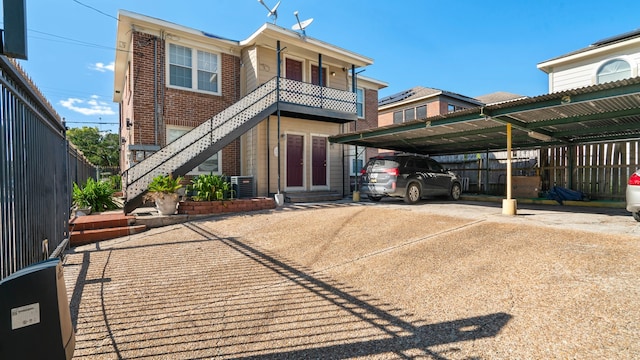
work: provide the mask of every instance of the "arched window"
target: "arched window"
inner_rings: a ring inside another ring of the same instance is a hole
[[[605,62],[600,68],[597,73],[597,83],[600,84],[608,82],[615,81],[631,77],[631,68],[628,62],[620,59],[615,59]]]

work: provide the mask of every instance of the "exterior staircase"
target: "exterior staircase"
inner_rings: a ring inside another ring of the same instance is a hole
[[[69,221],[70,241],[70,246],[77,246],[134,234],[142,232],[147,230],[147,225],[135,225],[136,220],[135,216],[128,216],[121,213],[112,213],[107,214],[97,214],[86,216],[79,216],[75,217]]]
[[[351,92],[328,88],[283,78],[275,77],[257,88],[237,102],[124,172],[123,177],[125,199],[124,212],[128,214],[141,205],[148,186],[154,177],[161,175],[183,176],[270,115],[278,110],[292,114],[303,114],[308,118],[334,118],[343,121],[356,120],[356,95]]]

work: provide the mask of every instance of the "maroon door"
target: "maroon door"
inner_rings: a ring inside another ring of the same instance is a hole
[[[293,135],[287,134],[287,141],[287,180],[286,187],[303,187],[303,167],[304,163],[303,158],[303,135]]]
[[[326,165],[327,167],[326,144],[326,138],[314,136],[312,139],[312,186],[327,186],[326,176],[327,177]]]
[[[294,60],[287,58],[285,62],[286,66],[286,78],[289,79],[293,80],[302,81],[302,62]]]
[[[312,64],[311,68],[312,84],[316,85],[320,85],[319,79],[319,75],[318,66]],[[322,86],[325,87],[327,86],[327,69],[323,67],[322,72]]]

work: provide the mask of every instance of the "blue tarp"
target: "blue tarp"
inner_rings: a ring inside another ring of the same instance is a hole
[[[576,201],[581,201],[587,199],[584,193],[580,191],[577,191],[557,186],[555,186],[547,193],[547,199],[556,200],[558,203],[563,204],[563,201],[567,200]]]

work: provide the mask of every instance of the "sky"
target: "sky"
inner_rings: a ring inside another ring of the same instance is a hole
[[[548,93],[548,76],[536,67],[539,63],[587,46],[599,40],[640,28],[640,0],[620,0],[612,2],[588,0],[545,0],[527,1],[505,0],[438,0],[282,0],[278,10],[277,25],[288,28],[297,23],[293,12],[298,10],[300,20],[315,19],[305,32],[309,36],[372,58],[374,62],[361,75],[385,82],[389,85],[378,93],[380,98],[417,86],[436,88],[473,97],[500,91],[530,96]],[[255,0],[27,0],[28,59],[18,61],[69,127],[98,127],[100,131],[118,133],[118,104],[113,102],[115,45],[118,9],[123,9],[235,40],[245,40],[266,22],[273,22],[264,6]],[[272,7],[277,0],[264,0],[267,6]]]

